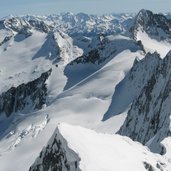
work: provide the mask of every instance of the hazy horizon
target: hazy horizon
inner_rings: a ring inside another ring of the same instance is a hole
[[[74,13],[78,13],[83,12],[83,13],[100,15],[104,14],[121,13],[136,13],[142,9],[146,9],[150,10],[154,12],[161,13],[171,12],[170,8],[169,8],[171,5],[171,1],[167,0],[162,1],[160,0],[151,0],[150,2],[147,0],[127,0],[126,2],[123,0],[117,1],[119,0],[104,0],[106,1],[98,0],[85,0],[87,1],[79,0],[46,0],[36,1],[32,0],[28,1],[24,0],[5,0],[7,1],[0,0],[1,4],[0,11],[0,17],[2,17],[7,16],[11,14],[16,15],[24,15],[28,14],[33,15],[43,15],[56,14],[70,12]]]

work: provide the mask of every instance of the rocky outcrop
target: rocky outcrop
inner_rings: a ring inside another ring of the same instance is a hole
[[[79,64],[80,63],[90,63],[95,64],[97,62],[99,64],[102,62],[100,58],[100,57],[99,53],[97,49],[94,49],[92,50],[86,55],[79,57],[70,63],[72,65],[75,63]]]
[[[26,113],[32,110],[39,109],[43,108],[42,107],[46,102],[46,94],[47,92],[46,83],[45,83],[51,73],[51,70],[48,71],[44,73],[38,78],[25,84],[22,84],[17,87],[12,87],[7,91],[1,94],[0,97],[0,113],[5,113],[8,118],[13,112],[23,111],[22,112]]]
[[[123,125],[119,131],[119,134],[128,136],[134,140],[140,142],[149,146],[152,151],[157,152],[163,154],[165,151],[161,143],[162,140],[171,135],[171,108],[170,106],[171,100],[171,53],[170,51],[165,58],[157,63],[151,63],[152,65],[156,65],[156,70],[152,74],[146,84],[134,100],[132,104],[131,108],[128,113],[128,115]],[[147,70],[145,77],[148,73],[149,67]],[[135,75],[140,72],[142,71],[138,71]]]
[[[104,62],[109,60],[110,58],[115,56],[119,53],[125,50],[129,50],[128,49],[133,52],[140,50],[144,51],[142,44],[138,43],[133,40],[129,39],[128,37],[120,36],[114,36],[112,35],[108,36],[101,34],[102,35],[98,35],[96,39],[92,41],[89,47],[93,47],[92,48],[89,52],[85,53],[81,56],[74,60],[70,63],[71,65],[76,64],[85,63],[96,64],[100,64]],[[94,48],[92,44],[94,44],[96,45]]]
[[[57,128],[56,130],[48,143],[46,147],[44,147],[39,156],[36,160],[34,164],[30,167],[29,171],[80,171],[79,166],[79,162],[80,160],[77,154],[69,148],[66,141],[59,132],[59,131]]]
[[[169,40],[171,37],[171,30],[170,32],[171,24],[171,20],[167,19],[163,14],[153,14],[151,11],[142,9],[135,18],[135,22],[133,28],[132,26],[131,31],[133,34],[134,39],[136,40],[137,32],[139,30],[145,31],[151,38],[154,38],[158,40]]]

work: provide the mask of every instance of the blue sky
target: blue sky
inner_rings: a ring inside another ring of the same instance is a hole
[[[123,12],[138,12],[141,8],[149,9],[155,12],[167,12],[171,11],[171,0],[0,0],[0,15],[1,17],[5,16],[9,14],[51,14],[63,12],[73,12],[75,13],[82,12],[94,14],[114,13]]]

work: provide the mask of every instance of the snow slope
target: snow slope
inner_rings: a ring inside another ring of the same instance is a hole
[[[139,30],[137,33],[137,41],[140,40],[141,40],[142,43],[144,47],[146,52],[150,52],[152,53],[156,51],[159,53],[162,58],[164,58],[166,55],[171,49],[171,44],[169,42],[165,41],[160,41],[160,42],[156,40],[149,37],[147,33],[142,31],[143,30]]]
[[[136,142],[133,142],[131,139],[117,135],[113,135],[98,133],[94,131],[77,126],[73,126],[66,124],[60,124],[54,134],[63,142],[62,138],[59,137],[62,136],[67,142],[67,146],[75,152],[82,160],[79,161],[77,156],[78,167],[83,171],[115,171],[113,170],[122,171],[126,170],[131,171],[142,171],[150,170],[162,171],[160,170],[166,171],[171,168],[171,164],[163,157],[157,154],[151,153],[147,148]],[[65,152],[65,155],[69,155],[69,151],[68,148]],[[35,165],[31,166],[34,168],[37,165],[35,161]],[[72,171],[76,171],[77,169],[71,168]],[[43,160],[44,155],[45,154],[41,154]],[[53,142],[53,138],[49,143]],[[74,154],[70,154],[70,158]],[[40,164],[44,160],[38,162]],[[55,148],[53,145],[53,149]],[[49,147],[52,148],[52,146]]]
[[[41,75],[42,72],[49,70],[51,65],[51,61],[44,59],[46,58],[41,58],[35,59],[35,61],[32,60],[32,58],[35,54],[39,50],[46,38],[46,34],[35,31],[33,35],[19,42],[16,42],[13,37],[8,42],[1,46],[0,47],[0,77],[1,86],[0,91],[1,93],[5,91],[6,91],[13,86],[17,86],[23,83],[26,83],[37,78]]]
[[[137,57],[135,60],[133,65],[131,69],[126,75],[124,79],[116,86],[115,91],[113,95],[111,104],[108,110],[105,114],[103,118],[103,120],[106,120],[111,117],[122,113],[127,109],[127,110],[130,108],[131,104],[138,94],[143,88],[147,83],[147,82],[154,72],[156,71],[157,65],[161,59],[159,54],[157,53],[153,53],[155,54],[148,53],[144,58],[140,59],[140,57]]]
[[[2,137],[0,144],[0,152],[1,154],[0,159],[0,163],[5,163],[1,166],[2,170],[14,171],[14,167],[17,170],[28,170],[28,169],[34,161],[37,155],[46,144],[55,129],[57,123],[65,122],[78,125],[82,125],[86,127],[96,129],[96,127],[99,132],[101,127],[103,131],[102,121],[103,115],[106,112],[111,101],[111,97],[118,82],[122,80],[125,74],[129,69],[132,65],[135,58],[141,55],[140,52],[133,53],[127,50],[119,54],[108,63],[101,69],[84,80],[73,87],[65,91],[60,94],[52,101],[51,101],[50,105],[39,111],[25,115],[17,114],[12,122],[6,132],[6,136]],[[122,118],[117,125],[111,124],[110,130],[118,130],[123,123]],[[48,115],[48,121],[46,125],[41,130],[40,127],[44,122],[44,118],[47,118]],[[6,161],[10,159],[15,161],[9,165]],[[11,144],[16,144],[18,141],[18,137],[20,140],[14,148],[11,148]],[[52,68],[52,76],[54,71],[60,68]],[[98,85],[102,85],[98,89],[97,88]],[[35,132],[38,132],[35,137]],[[15,132],[11,132],[12,129]],[[108,130],[106,128],[106,133]],[[58,77],[57,75],[54,76]]]

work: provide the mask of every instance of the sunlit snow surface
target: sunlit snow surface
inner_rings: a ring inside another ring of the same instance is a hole
[[[42,148],[47,142],[51,136],[56,127],[58,123],[65,122],[73,124],[80,125],[100,131],[114,133],[115,129],[117,131],[123,123],[125,116],[121,117],[115,125],[115,121],[110,123],[110,130],[108,125],[103,124],[102,119],[104,114],[107,110],[110,104],[112,95],[114,91],[115,86],[123,79],[125,74],[131,66],[136,56],[141,56],[139,52],[133,53],[128,50],[126,50],[114,58],[102,68],[96,72],[80,83],[69,89],[59,94],[51,103],[51,105],[37,112],[28,114],[27,116],[21,116],[19,120],[15,122],[15,125],[9,125],[9,131],[8,135],[4,137],[1,141],[0,146],[1,147],[0,151],[1,155],[0,159],[0,163],[5,163],[0,167],[4,170],[12,171],[15,167],[16,170],[27,170],[35,160]],[[55,78],[60,81],[65,82],[65,76],[61,77],[61,72],[56,72],[60,70],[62,66],[53,69],[55,79],[51,79],[54,83],[57,82]],[[45,119],[48,114],[48,122],[46,126],[40,131],[35,131],[40,133],[35,137],[33,136],[34,132],[31,127],[41,130],[37,125],[41,125],[41,122],[44,126]],[[55,89],[52,82],[52,86],[48,83],[49,88],[52,88],[52,93],[54,96]],[[9,166],[7,162],[9,159],[14,161]],[[26,132],[22,138],[18,140],[22,132]],[[56,91],[58,91],[58,87],[64,85],[60,82],[59,86],[58,86]],[[16,144],[13,149],[11,148],[11,144]],[[10,133],[10,130],[16,130],[14,133]]]
[[[113,171],[115,170],[120,171],[124,171],[126,170],[131,171],[135,170],[136,171],[146,171],[146,170],[143,164],[145,162],[150,163],[155,170],[159,170],[156,165],[156,163],[161,163],[161,162],[169,164],[167,166],[163,166],[165,170],[170,170],[171,166],[167,160],[160,155],[151,153],[147,148],[143,147],[140,143],[134,142],[127,137],[123,137],[119,135],[113,135],[98,133],[94,131],[83,128],[79,126],[73,126],[66,124],[60,124],[58,127],[61,134],[67,140],[68,146],[78,154],[81,159],[79,168],[84,171]]]
[[[146,51],[146,52],[150,52],[152,53],[156,51],[161,55],[161,58],[164,58],[169,51],[171,50],[171,44],[165,41],[160,41],[160,42],[156,40],[149,37],[148,34],[140,30],[137,33],[137,40],[141,40],[142,43]]]
[[[33,61],[32,59],[37,52],[41,47],[46,39],[46,34],[39,32],[35,31],[33,35],[24,40],[22,40],[18,42],[13,39],[15,38],[12,38],[6,43],[1,46],[0,47],[0,78],[1,86],[0,91],[1,93],[8,90],[9,88],[13,86],[15,87],[23,83],[26,83],[30,81],[35,79],[41,75],[41,73],[50,68],[51,63],[50,61],[45,59],[46,58],[38,58]]]
[[[67,161],[75,161],[73,160],[79,161],[78,167],[83,171],[105,171],[103,170],[110,171],[116,170],[123,171],[127,170],[130,171],[135,170],[142,171],[146,171],[147,167],[157,171],[164,170],[169,170],[171,165],[168,160],[164,157],[158,154],[151,153],[147,148],[143,146],[139,143],[133,141],[127,137],[122,136],[118,135],[112,135],[108,134],[98,133],[92,130],[84,128],[80,126],[75,126],[64,123],[58,124],[58,126],[53,135],[50,139],[46,147],[41,152],[40,157],[36,159],[36,162],[31,166],[34,168],[43,162],[49,150],[48,146],[54,150],[56,150],[60,148],[54,145],[55,140],[62,142],[62,146],[65,150],[65,156],[67,156]],[[71,169],[71,171],[75,171],[75,169]],[[73,155],[75,152],[77,156]]]

